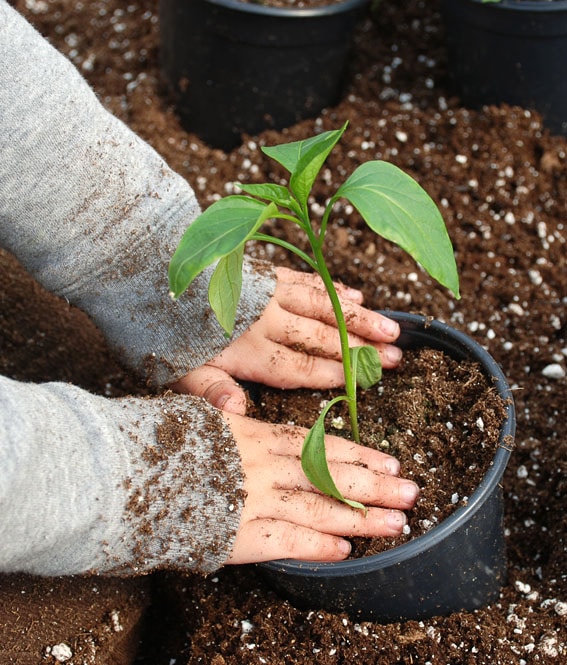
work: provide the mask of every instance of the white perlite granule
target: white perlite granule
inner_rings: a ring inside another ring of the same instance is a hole
[[[64,643],[60,643],[51,647],[50,651],[50,655],[58,662],[64,663],[65,662],[72,658],[73,654],[72,650],[68,645]]]

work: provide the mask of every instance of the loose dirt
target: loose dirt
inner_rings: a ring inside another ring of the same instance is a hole
[[[448,88],[444,39],[438,0],[398,2],[383,0],[360,25],[344,97],[336,107],[286,130],[244,138],[243,144],[228,154],[209,148],[182,127],[162,96],[158,68],[158,24],[156,3],[151,0],[36,1],[18,0],[14,4],[85,74],[106,106],[154,146],[193,185],[204,207],[224,193],[231,181],[261,182],[280,174],[260,152],[258,146],[307,137],[322,129],[338,128],[348,119],[350,127],[316,187],[312,204],[315,211],[341,179],[367,159],[388,159],[415,176],[439,204],[449,228],[461,276],[462,300],[454,301],[399,250],[372,237],[358,218],[343,207],[331,227],[329,252],[333,277],[363,290],[369,307],[414,311],[445,320],[485,345],[503,368],[513,389],[518,415],[516,449],[503,481],[509,566],[507,583],[496,603],[475,612],[388,625],[354,623],[347,618],[318,611],[298,611],[268,590],[248,568],[223,570],[206,580],[158,574],[153,581],[155,616],[149,622],[139,662],[155,665],[278,663],[444,664],[561,664],[567,653],[567,524],[564,518],[567,485],[566,384],[567,344],[565,340],[567,292],[566,247],[567,141],[548,135],[535,111],[504,106],[473,110],[463,107]],[[0,367],[5,374],[27,380],[65,379],[110,397],[138,389],[88,320],[65,303],[46,295],[5,253],[1,253]],[[252,253],[303,270],[301,264],[274,247],[251,247]]]

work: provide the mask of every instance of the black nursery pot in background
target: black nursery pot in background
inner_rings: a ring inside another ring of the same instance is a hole
[[[347,0],[324,7],[289,9],[231,0],[160,0],[160,55],[162,72],[183,125],[187,130],[195,133],[211,146],[228,150],[240,143],[242,133],[255,134],[267,128],[279,130],[303,119],[316,116],[323,108],[336,104],[340,98],[344,73],[354,28],[369,0]]]
[[[442,13],[445,26],[448,51],[448,66],[454,89],[465,105],[477,108],[483,105],[505,103],[539,111],[543,115],[544,123],[553,133],[567,135],[567,84],[565,73],[567,58],[567,0],[506,0],[484,3],[480,0],[442,0]]]
[[[383,312],[398,321],[402,330],[399,342],[402,349],[428,347],[444,351],[454,359],[471,359],[480,363],[486,375],[494,381],[495,388],[506,403],[507,412],[492,465],[466,504],[430,531],[400,546],[376,555],[334,563],[305,562],[297,560],[279,560],[258,565],[258,570],[279,593],[301,608],[348,613],[354,620],[368,620],[386,623],[401,620],[419,620],[463,610],[474,610],[498,598],[499,591],[506,578],[506,560],[503,517],[503,496],[500,482],[508,462],[515,431],[515,411],[510,389],[500,368],[487,351],[468,336],[443,323],[420,316],[398,312]]]

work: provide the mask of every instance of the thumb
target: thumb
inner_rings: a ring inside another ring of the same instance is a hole
[[[243,389],[228,373],[221,369],[208,365],[203,366],[191,372],[170,386],[175,391],[179,393],[191,394],[205,399],[212,405],[219,409],[239,415],[246,415],[246,397]]]

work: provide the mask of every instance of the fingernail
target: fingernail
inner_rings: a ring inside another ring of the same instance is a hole
[[[407,523],[407,519],[405,514],[401,512],[397,511],[392,511],[387,514],[386,518],[386,522],[389,528],[395,531],[400,531]]]
[[[391,458],[385,461],[385,468],[387,472],[391,475],[397,476],[400,471],[400,464],[398,460],[394,458]]]
[[[233,395],[229,394],[224,394],[219,397],[216,404],[217,408],[222,409],[224,408],[231,397]]]
[[[357,301],[361,299],[362,294],[361,291],[353,288],[352,287],[344,286],[344,290],[343,292],[345,297],[348,299]]]
[[[338,544],[338,549],[341,555],[345,556],[345,557],[349,555],[351,552],[352,547],[349,541],[342,539],[341,539]]]
[[[419,493],[419,489],[417,485],[410,481],[406,481],[401,484],[400,491],[400,498],[404,501],[409,505],[413,505],[415,502]]]
[[[399,335],[399,324],[395,321],[386,317],[382,317],[380,321],[379,326],[381,331],[385,334],[389,336],[396,337]]]
[[[218,401],[217,408],[227,412],[239,415],[246,415],[247,406],[246,402],[233,395],[226,396],[222,396]]]
[[[384,354],[391,363],[396,364],[401,360],[402,356],[402,351],[398,346],[391,346],[385,347]]]

